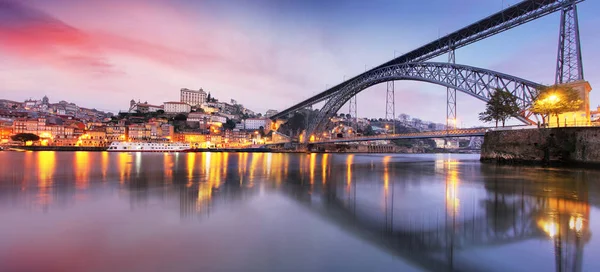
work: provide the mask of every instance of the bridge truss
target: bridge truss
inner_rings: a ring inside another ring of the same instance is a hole
[[[576,19],[576,4],[585,0],[526,0],[512,6],[481,20],[422,46],[365,72],[369,73],[382,68],[397,64],[413,62],[423,62],[444,54],[452,50],[460,48],[515,27],[558,11],[563,13],[561,24],[561,36],[565,42],[559,45],[559,66],[557,70],[564,71],[564,63],[568,67],[581,67],[576,62],[580,63],[579,36]],[[290,114],[311,105],[327,100],[333,96],[346,85],[365,74],[360,74],[299,103],[271,117],[273,120],[285,118]],[[579,59],[572,56],[579,51]],[[576,45],[572,45],[574,41],[578,41]],[[560,77],[565,78],[562,72]],[[566,54],[560,52],[567,50]]]
[[[508,91],[517,98],[521,113],[516,118],[526,123],[537,123],[529,117],[533,116],[528,110],[535,97],[537,92],[543,85],[523,79],[490,70],[463,65],[444,63],[417,62],[413,63],[396,64],[369,71],[349,82],[327,101],[315,119],[309,124],[308,135],[325,130],[329,120],[349,99],[368,87],[384,82],[398,80],[414,80],[432,83],[452,88],[472,96],[483,101],[488,101],[493,93],[498,88]]]

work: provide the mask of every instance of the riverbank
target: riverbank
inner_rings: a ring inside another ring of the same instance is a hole
[[[5,147],[4,150],[11,151],[88,151],[93,152],[106,151],[107,147],[89,147],[69,146],[13,146],[9,147]]]
[[[484,138],[484,142],[481,149],[481,161],[508,164],[564,165],[573,166],[600,166],[600,127],[569,127],[565,128],[551,128],[516,130],[496,131],[487,132]]]

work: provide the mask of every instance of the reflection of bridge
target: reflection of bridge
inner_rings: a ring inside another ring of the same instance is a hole
[[[557,271],[582,271],[583,244],[589,240],[589,205],[587,201],[587,189],[557,182],[552,185],[533,185],[525,181],[517,183],[507,182],[498,183],[498,176],[502,176],[501,172],[495,171],[488,176],[478,167],[465,168],[458,165],[444,165],[441,171],[446,178],[446,202],[444,210],[424,209],[407,210],[406,205],[410,205],[402,194],[394,205],[394,196],[402,192],[407,178],[393,182],[401,177],[393,174],[396,168],[386,162],[384,168],[370,168],[367,180],[356,181],[361,165],[355,164],[349,158],[346,172],[333,162],[323,162],[323,166],[330,167],[322,173],[330,173],[320,186],[312,181],[310,187],[291,184],[284,184],[289,195],[317,214],[357,236],[432,270],[449,269],[482,271],[486,267],[477,267],[483,264],[456,262],[454,255],[464,250],[511,244],[533,239],[552,239],[554,243]],[[462,178],[482,176],[483,185],[488,193],[484,199],[478,201],[479,205],[467,208],[461,207],[459,203],[458,184]],[[383,187],[383,194],[374,200],[384,199],[384,207],[374,207],[370,195],[364,196],[374,189],[372,181]],[[411,166],[403,164],[402,172],[410,171]],[[415,171],[423,173],[424,169],[417,165]],[[383,178],[383,184],[376,181],[379,176]],[[322,170],[312,168],[317,174]],[[311,154],[311,161],[316,161]]]
[[[394,80],[413,80],[427,82],[447,87],[447,123],[456,120],[456,90],[486,102],[498,88],[509,92],[516,97],[521,110],[516,118],[526,123],[535,123],[537,119],[528,110],[541,85],[524,79],[481,68],[455,64],[454,50],[557,11],[561,11],[561,20],[555,84],[571,83],[583,80],[583,75],[576,4],[584,0],[526,0],[400,56],[345,81],[274,115],[272,119],[283,119],[298,111],[319,103],[324,102],[316,117],[311,120],[305,134],[304,140],[315,134],[316,139],[327,127],[330,120],[340,109],[345,104],[350,101],[350,114],[356,119],[356,94],[371,86],[384,82],[388,82],[388,90],[386,110],[386,120],[390,116],[395,119]],[[429,63],[424,61],[449,53],[449,63]]]

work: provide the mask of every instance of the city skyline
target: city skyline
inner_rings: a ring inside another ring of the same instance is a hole
[[[93,108],[115,112],[125,108],[131,98],[157,104],[177,99],[180,88],[205,89],[223,101],[234,99],[259,113],[271,109],[282,110],[331,86],[374,66],[491,14],[519,1],[463,1],[459,4],[433,0],[427,4],[380,1],[359,2],[355,1],[228,1],[224,3],[217,1],[115,1],[27,0],[23,1],[0,1],[0,60],[3,98],[16,100],[25,97],[54,96]],[[495,70],[545,84],[553,84],[559,20],[557,14],[553,14],[456,51],[457,63]],[[443,122],[445,118],[445,88],[427,83],[405,81],[396,83],[396,110],[424,120]],[[600,38],[591,35],[600,21],[592,13],[600,6],[597,2],[587,1],[578,6],[585,76],[593,88],[599,80],[597,68],[592,65],[600,59],[594,49],[600,45]],[[358,95],[358,117],[385,117],[385,84],[379,84]],[[485,103],[459,93],[458,120],[466,125],[477,125],[477,113],[483,110]],[[600,95],[591,91],[591,108],[600,102]],[[446,55],[433,60],[446,62]],[[341,111],[347,112],[347,105]]]

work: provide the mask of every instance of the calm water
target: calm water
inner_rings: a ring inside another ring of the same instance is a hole
[[[587,170],[569,170],[483,165],[473,155],[368,155],[203,153],[169,154],[59,152],[0,152],[0,271],[421,271],[600,271],[600,222],[600,172]]]

